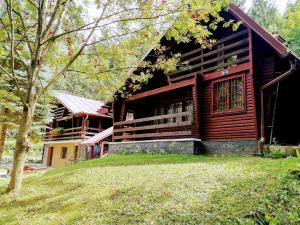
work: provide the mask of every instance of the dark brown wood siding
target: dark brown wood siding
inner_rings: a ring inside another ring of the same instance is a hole
[[[201,135],[204,140],[256,140],[257,136],[256,127],[256,121],[254,112],[253,91],[252,92],[253,85],[252,80],[248,72],[245,76],[245,111],[243,112],[228,114],[213,115],[211,111],[212,105],[212,81],[207,81],[204,83],[203,94],[203,105]]]

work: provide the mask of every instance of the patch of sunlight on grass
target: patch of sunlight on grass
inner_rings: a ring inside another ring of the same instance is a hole
[[[126,155],[110,156],[102,159],[87,161],[63,168],[51,170],[44,174],[37,174],[26,178],[21,195],[18,200],[11,200],[6,194],[0,197],[0,224],[200,224],[215,224],[220,219],[229,215],[240,216],[247,212],[256,204],[263,193],[271,191],[277,185],[276,179],[289,169],[294,168],[297,163],[296,159],[288,159],[278,160],[244,157],[217,157],[178,155],[150,155],[139,154],[135,155]]]

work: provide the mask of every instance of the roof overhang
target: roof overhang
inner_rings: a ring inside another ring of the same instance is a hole
[[[196,81],[196,79],[195,78],[191,79],[179,82],[158,88],[144,92],[134,95],[131,96],[124,100],[127,102],[137,100],[143,98],[152,96],[156,95],[181,88],[189,86],[195,85]]]

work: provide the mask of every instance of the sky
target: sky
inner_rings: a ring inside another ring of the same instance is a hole
[[[275,5],[279,10],[281,14],[283,14],[286,8],[287,4],[289,1],[294,2],[294,0],[274,0]],[[247,8],[251,6],[252,2],[252,0],[246,0],[246,6]],[[273,0],[269,0],[271,1]]]

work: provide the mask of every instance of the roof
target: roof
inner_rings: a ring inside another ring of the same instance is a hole
[[[285,58],[290,55],[291,55],[298,60],[300,60],[294,53],[290,52],[290,50],[281,42],[261,26],[253,19],[244,12],[237,6],[235,4],[231,3],[228,9],[231,14],[239,20],[242,21],[245,26],[252,30],[257,34],[271,46],[278,54],[281,58]],[[141,59],[141,61],[145,60],[152,50],[153,50],[154,46],[151,48],[145,53]],[[168,30],[167,28],[158,39],[160,40],[164,37]],[[135,70],[133,69],[132,69],[130,73],[131,73]],[[170,27],[171,27],[173,23],[172,23]]]
[[[54,92],[54,97],[62,104],[72,113],[75,114],[84,114],[100,116],[106,116],[108,115],[101,114],[97,111],[105,105],[101,102],[96,100],[90,99],[85,98],[68,94],[58,92]]]
[[[86,140],[82,142],[81,143],[81,144],[86,145],[92,145],[99,142],[112,135],[113,133],[113,127],[111,127],[101,132]]]
[[[229,8],[229,12],[233,14],[237,19],[242,21],[244,25],[252,30],[268,43],[270,45],[271,45],[274,50],[278,53],[280,57],[284,58],[288,56],[290,52],[289,51],[289,50],[283,43],[278,40],[271,34],[256,22],[249,16],[238,7],[234,4],[230,4]]]

